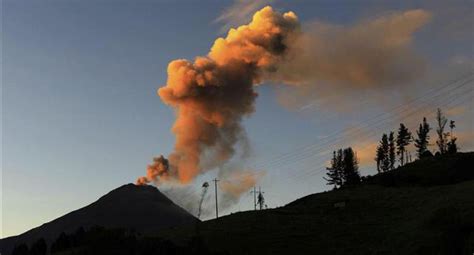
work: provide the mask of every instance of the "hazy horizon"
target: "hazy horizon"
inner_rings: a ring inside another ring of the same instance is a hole
[[[242,122],[250,147],[248,156],[241,165],[264,173],[257,184],[265,191],[265,198],[269,207],[281,206],[305,195],[330,189],[323,177],[333,149],[351,146],[358,152],[362,175],[375,174],[375,147],[382,134],[396,130],[402,121],[413,133],[425,115],[434,128],[435,108],[441,108],[448,118],[456,121],[456,133],[461,151],[474,150],[472,76],[474,64],[472,21],[473,1],[401,3],[397,1],[290,1],[257,1],[253,5],[246,1],[205,1],[199,4],[189,1],[54,1],[7,0],[2,2],[2,189],[2,238],[19,234],[93,202],[104,194],[145,174],[147,165],[159,154],[170,155],[175,145],[175,137],[170,130],[175,120],[174,110],[161,101],[156,91],[167,83],[167,66],[170,61],[182,58],[192,61],[198,56],[207,55],[216,38],[226,36],[227,28],[249,23],[254,12],[269,4],[280,13],[294,11],[304,29],[312,24],[322,24],[329,29],[351,29],[372,20],[411,10],[421,10],[431,15],[431,19],[412,35],[410,47],[424,65],[409,82],[394,82],[389,85],[347,89],[324,82],[323,86],[302,92],[273,81],[258,85],[254,112]],[[253,209],[253,196],[246,190],[238,201],[228,206],[221,214]],[[202,183],[216,178],[216,168],[196,177],[184,193],[192,197],[199,193]],[[214,203],[209,199],[207,206],[213,209]],[[430,134],[434,145],[435,130]],[[214,217],[211,212],[204,219]]]

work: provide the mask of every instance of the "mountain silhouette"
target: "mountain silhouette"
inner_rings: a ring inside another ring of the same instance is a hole
[[[175,204],[155,187],[147,185],[139,186],[132,184],[127,184],[113,190],[103,196],[95,202],[42,225],[17,236],[10,237],[0,240],[0,252],[8,255],[17,243],[23,243],[30,244],[40,238],[45,238],[48,243],[55,239],[63,232],[68,233],[76,231],[79,227],[89,228],[95,226],[100,226],[108,228],[123,228],[133,230],[143,234],[159,231],[165,229],[196,222],[198,219],[179,206]]]

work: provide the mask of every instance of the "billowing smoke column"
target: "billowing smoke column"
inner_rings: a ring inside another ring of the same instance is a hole
[[[162,179],[163,180],[167,180],[169,175],[169,164],[168,160],[161,155],[160,157],[155,157],[153,160],[153,164],[147,166],[147,176],[140,177],[136,180],[137,185],[143,185],[147,183],[151,180],[158,180],[158,178]]]
[[[158,94],[165,103],[176,109],[176,120],[172,129],[176,137],[175,151],[168,156],[169,162],[162,156],[155,159],[153,164],[147,167],[147,176],[138,178],[137,184],[144,184],[150,182],[169,181],[176,181],[182,183],[188,183],[201,173],[205,171],[224,164],[234,155],[235,144],[245,135],[242,131],[241,121],[243,117],[249,115],[254,112],[254,104],[257,94],[254,90],[254,85],[259,84],[265,72],[274,71],[287,50],[289,41],[298,30],[299,26],[298,20],[295,14],[291,12],[283,14],[276,12],[270,7],[266,7],[255,14],[251,23],[229,31],[227,37],[217,39],[207,57],[197,57],[194,62],[180,59],[172,61],[168,66],[168,80],[166,85],[158,90]],[[205,153],[208,163],[203,167],[201,160]]]
[[[234,156],[237,143],[246,137],[241,125],[241,119],[255,112],[254,105],[257,94],[253,87],[266,81],[284,82],[293,85],[313,86],[322,83],[330,84],[339,89],[345,86],[354,86],[361,89],[378,86],[399,84],[414,78],[419,74],[422,62],[410,47],[413,33],[427,23],[431,16],[428,12],[421,10],[414,10],[382,16],[372,20],[361,22],[352,26],[337,26],[318,23],[309,25],[308,29],[304,30],[293,12],[280,13],[267,6],[256,13],[250,23],[230,30],[226,37],[217,39],[206,57],[198,57],[192,62],[181,59],[170,62],[168,66],[168,79],[166,85],[158,90],[161,100],[176,110],[176,120],[172,129],[176,137],[175,149],[167,159],[162,156],[155,158],[153,163],[147,167],[147,175],[138,179],[137,184],[169,182],[188,183],[206,171],[217,168],[222,168]],[[237,176],[238,181],[245,183],[255,183],[249,174],[236,173],[227,176]],[[244,192],[231,183],[224,187],[231,194]]]

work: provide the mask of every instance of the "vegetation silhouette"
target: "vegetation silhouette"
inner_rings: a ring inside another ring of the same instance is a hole
[[[402,123],[400,123],[400,126],[398,130],[396,143],[397,145],[397,155],[399,155],[400,164],[402,167],[405,163],[407,159],[406,154],[406,147],[411,143],[412,139],[412,135],[411,133],[406,126]],[[379,154],[377,150],[377,158]]]
[[[333,157],[331,161],[331,166],[327,168],[328,171],[326,180],[327,180],[328,185],[334,185],[334,189],[347,185],[354,185],[359,183],[361,179],[358,169],[358,160],[355,153],[351,147],[346,148],[337,150],[333,152]]]
[[[429,139],[430,139],[429,132],[431,130],[430,126],[427,122],[426,118],[424,116],[422,124],[421,122],[418,129],[416,133],[418,137],[419,138],[415,139],[415,146],[417,149],[417,153],[418,159],[420,159],[427,156],[432,156],[431,152],[428,151]]]

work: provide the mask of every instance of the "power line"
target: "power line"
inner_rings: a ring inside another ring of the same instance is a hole
[[[268,167],[273,166],[282,162],[287,162],[301,157],[302,153],[311,152],[315,148],[321,147],[321,143],[312,143],[312,144],[301,147],[288,153],[282,154],[278,156],[271,160],[256,165],[255,168]],[[391,112],[385,112],[367,120],[363,122],[359,122],[361,127],[368,127],[374,122],[380,123],[381,122],[380,118],[390,113]],[[422,96],[416,98],[407,103],[397,106],[391,110],[402,110],[401,113],[411,109],[412,108],[404,109],[402,107],[406,107],[411,104],[426,97],[432,93],[427,93]],[[442,93],[443,90],[450,87],[458,82],[463,79],[459,79],[439,89],[430,92],[438,92],[436,98],[443,94]],[[341,137],[339,136],[347,131],[342,130],[332,134],[326,137],[321,141],[333,142],[329,139],[336,136]],[[465,81],[451,89],[451,93],[454,90],[459,89],[463,87],[473,80],[469,79],[470,80]],[[388,118],[394,117],[389,115],[382,119],[383,122]],[[434,99],[432,96],[430,100]]]
[[[313,176],[311,175],[316,175],[313,171],[312,169],[311,171],[307,173],[302,175],[296,176],[295,180],[298,179],[300,178],[298,177],[302,177],[301,180],[307,180],[307,178]],[[458,105],[459,105],[471,99],[470,97],[467,97],[459,103],[455,104]],[[365,144],[367,145],[360,147],[362,148],[366,148],[366,147],[371,144]],[[451,103],[452,103],[453,100],[452,100],[447,103],[443,105],[447,105]],[[320,159],[322,155],[320,155],[316,158]],[[324,169],[325,168],[321,168],[320,171],[323,171]],[[368,137],[372,137],[375,135],[371,135]]]
[[[274,160],[265,164],[260,165],[257,167],[267,167],[274,166],[277,164],[284,162],[288,162],[292,160],[296,160],[303,155],[309,153],[313,153],[313,150],[321,146],[321,143],[316,143],[307,146],[299,150],[295,150],[282,156],[278,157]],[[370,119],[364,122],[364,125],[359,125],[358,129],[366,128],[371,126],[375,123],[382,123],[388,119],[389,119],[394,117],[389,115],[382,119],[376,118]],[[325,144],[333,142],[333,140],[329,140],[329,138],[337,137],[341,137],[342,133],[343,135],[347,131],[343,130],[330,135],[321,141],[327,141],[322,144]],[[402,110],[399,114],[407,111],[412,110],[412,108],[408,108]],[[347,135],[353,133],[359,130],[356,129],[352,129]],[[460,86],[454,89],[460,89],[463,86]],[[466,85],[465,83],[461,85]]]
[[[293,163],[300,163],[299,161],[303,160],[310,157],[314,157],[315,154],[312,154],[313,155],[305,156],[302,158],[295,160],[293,160]],[[403,118],[404,118],[422,110],[426,110],[427,109],[424,108],[420,109],[413,111],[407,115],[404,116]],[[459,99],[459,97],[458,95],[454,95],[454,97],[447,103],[445,103],[446,105],[449,104],[457,99]],[[472,89],[468,92],[467,93],[462,91],[461,95],[465,95],[470,93],[469,92],[472,92]],[[319,146],[318,150],[316,151],[321,151],[322,148],[326,148],[326,145],[325,147]],[[400,113],[406,112],[408,110],[412,109],[411,107],[410,109],[406,109]],[[462,83],[461,86],[458,86],[458,89],[464,85]],[[384,125],[387,125],[382,122],[378,122]],[[317,158],[324,156],[325,155],[320,155]],[[309,174],[310,174],[313,172],[311,171]],[[465,99],[469,99],[471,98],[467,98]],[[372,135],[369,136],[373,136],[373,133]],[[280,166],[282,165],[281,163]],[[378,126],[380,126],[379,124]],[[359,130],[358,132],[360,132]],[[312,152],[314,153],[314,151]]]
[[[457,79],[453,82],[452,82],[447,85],[443,86],[440,88],[436,88],[432,89],[429,93],[425,93],[422,97],[418,97],[404,104],[399,105],[391,110],[391,111],[398,110],[398,108],[402,108],[409,104],[411,104],[416,101],[425,98],[423,97],[428,97],[430,93],[436,92],[440,93],[445,89],[449,88],[449,86],[453,85],[462,80],[464,79],[462,77],[461,79]],[[280,155],[275,158],[277,160],[284,160],[286,156],[290,156],[298,151],[309,149],[313,146],[317,144],[318,143],[312,143],[312,144],[300,147],[300,148],[293,151],[294,152],[287,153]],[[331,138],[331,136],[339,135],[341,133],[345,132],[345,130],[342,130],[322,139],[323,140],[325,140]],[[376,120],[377,118],[382,117],[390,112],[384,112],[372,118],[372,120]],[[460,86],[453,88],[456,89],[465,85],[465,83],[462,83]],[[360,123],[366,123],[367,125],[367,121],[364,121]],[[472,79],[468,81],[468,82],[472,80]],[[276,160],[272,160],[273,162]]]

